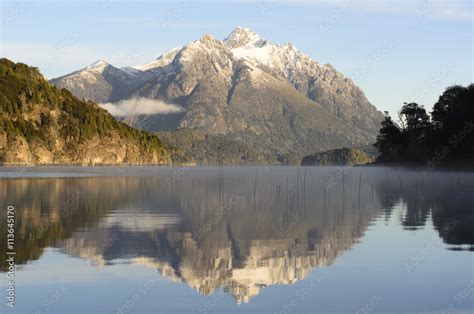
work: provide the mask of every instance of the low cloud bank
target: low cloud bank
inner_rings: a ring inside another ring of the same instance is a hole
[[[168,114],[181,112],[183,108],[177,105],[164,102],[165,101],[143,98],[133,98],[131,99],[123,100],[116,103],[104,103],[99,105],[113,115],[123,117],[123,116],[140,115],[163,114]]]

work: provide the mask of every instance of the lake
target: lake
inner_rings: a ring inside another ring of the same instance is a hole
[[[0,168],[1,231],[2,243],[7,243],[7,208],[13,216],[15,238],[10,249],[4,244],[0,250],[2,258],[1,313],[358,313],[473,313],[474,306],[474,173],[448,172],[428,172],[390,168],[359,167],[43,167],[39,168]],[[14,287],[15,309],[6,305],[9,266],[7,257],[13,255],[16,266]]]

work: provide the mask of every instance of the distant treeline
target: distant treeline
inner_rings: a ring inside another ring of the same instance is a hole
[[[474,83],[466,87],[460,86],[452,86],[446,89],[434,106],[430,116],[422,106],[416,103],[405,103],[399,112],[398,123],[394,122],[387,112],[375,144],[380,154],[376,162],[382,164],[405,164],[424,166],[431,168],[446,166],[457,165],[461,167],[474,165]]]

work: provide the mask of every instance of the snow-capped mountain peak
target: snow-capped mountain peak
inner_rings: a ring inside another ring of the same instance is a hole
[[[166,66],[167,65],[172,62],[176,55],[182,48],[183,47],[177,47],[168,51],[160,56],[155,60],[151,62],[141,65],[134,66],[126,69],[128,70],[132,69],[140,71],[145,71],[154,69]]]
[[[197,40],[190,43],[183,47],[184,50],[189,49],[203,49],[209,52],[220,50],[224,48],[225,50],[225,48],[222,42],[211,35],[207,34],[204,34]]]
[[[238,26],[231,32],[227,38],[225,38],[224,43],[229,49],[242,48],[249,48],[262,47],[268,44],[267,40],[261,37],[255,32],[251,29]]]
[[[236,58],[243,59],[258,67],[263,66],[272,71],[276,71],[286,76],[298,68],[304,67],[309,64],[317,65],[317,62],[313,61],[310,57],[300,51],[290,43],[283,45],[271,44],[266,41],[267,40],[259,41],[254,36],[253,40],[253,44],[251,40],[248,44],[240,45],[231,44],[230,50]],[[245,33],[251,34],[247,30]],[[241,41],[246,43],[246,40]],[[259,42],[264,44],[258,44]]]
[[[323,150],[346,146],[356,146],[367,145],[374,140],[384,116],[372,105],[357,86],[331,66],[321,64],[290,44],[272,44],[248,28],[236,27],[224,41],[209,35],[203,35],[199,39],[167,52],[152,62],[131,68],[119,69],[100,59],[88,67],[51,81],[57,86],[69,89],[74,95],[101,103],[115,103],[123,100],[143,97],[182,105],[183,112],[166,116],[146,115],[128,120],[131,124],[152,131],[184,128],[205,130],[211,134],[229,135],[232,140],[241,141],[250,147],[258,147],[266,154],[278,156],[293,156],[296,151],[306,154],[319,150]]]
[[[85,69],[89,70],[93,70],[102,71],[108,66],[110,66],[110,64],[104,60],[103,59],[99,59],[85,68]]]

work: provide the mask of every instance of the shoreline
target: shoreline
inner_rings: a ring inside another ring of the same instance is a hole
[[[36,165],[32,164],[28,165],[22,164],[0,164],[0,170],[15,169],[45,169],[49,168],[60,169],[69,169],[73,168],[78,169],[111,169],[144,168],[214,168],[218,167],[239,168],[259,167],[264,168],[321,168],[374,168],[386,168],[428,172],[452,171],[453,172],[461,171],[466,172],[474,172],[474,165],[449,165],[433,168],[429,168],[425,166],[401,164],[385,164],[372,163],[368,164],[344,165],[302,165],[296,164],[292,165],[278,164],[96,164],[92,165],[76,164],[42,164]]]

